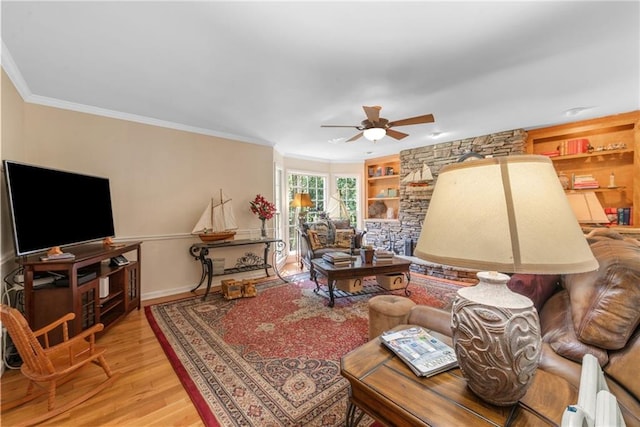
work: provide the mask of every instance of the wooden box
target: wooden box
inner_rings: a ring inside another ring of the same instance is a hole
[[[225,279],[221,281],[221,288],[224,298],[229,300],[243,297],[242,290],[242,283],[233,279]]]
[[[353,279],[336,280],[336,287],[340,290],[351,293],[359,292],[363,290],[363,282],[362,278],[351,278]]]
[[[242,281],[242,296],[245,297],[254,297],[257,295],[256,284],[256,280],[246,279]]]
[[[394,290],[401,289],[406,287],[405,280],[405,275],[401,273],[390,273],[392,274],[376,275],[376,280],[380,286],[387,290]]]

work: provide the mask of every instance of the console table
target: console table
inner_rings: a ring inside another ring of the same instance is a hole
[[[288,282],[279,273],[275,259],[275,255],[283,252],[286,247],[285,243],[281,239],[269,238],[262,238],[258,239],[244,239],[205,243],[196,243],[191,246],[189,250],[190,255],[201,264],[202,272],[200,280],[197,286],[190,291],[195,292],[203,283],[206,277],[207,281],[207,288],[202,300],[205,300],[210,291],[213,276],[218,276],[257,270],[264,269],[267,277],[269,277],[268,269],[273,268],[276,274],[283,282]],[[252,254],[239,258],[234,267],[226,269],[220,274],[214,274],[212,260],[208,258],[209,252],[218,249],[250,245],[260,245],[264,245],[264,252],[262,258]],[[275,244],[275,249],[272,255],[274,259],[273,265],[269,264],[268,260],[271,244]]]
[[[341,357],[341,374],[350,382],[350,400],[347,412],[347,426],[356,426],[365,412],[385,425],[414,427],[419,426],[546,426],[559,425],[566,407],[578,401],[578,391],[562,378],[541,370],[537,371],[532,384],[524,397],[517,404],[510,407],[498,407],[485,402],[473,393],[466,385],[466,381],[457,368],[426,378],[417,376],[376,338]],[[434,333],[438,338],[450,343],[450,338]],[[411,327],[403,324],[395,329]]]

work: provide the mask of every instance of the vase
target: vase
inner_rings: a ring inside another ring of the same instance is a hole
[[[266,225],[266,221],[265,219],[261,219],[261,238],[266,238],[267,236]]]
[[[508,406],[517,403],[525,394],[532,381],[539,362],[541,350],[541,338],[539,318],[531,300],[510,290],[507,285],[510,276],[494,272],[481,272],[477,274],[480,281],[477,285],[459,290],[453,304],[451,322],[454,349],[460,368],[469,388],[482,399],[495,405]]]

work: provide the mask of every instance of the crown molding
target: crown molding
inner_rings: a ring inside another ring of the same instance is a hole
[[[1,64],[6,73],[20,95],[25,101],[33,95],[17,66],[9,50],[2,40],[1,47]]]

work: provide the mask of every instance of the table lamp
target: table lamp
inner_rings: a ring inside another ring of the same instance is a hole
[[[577,220],[579,223],[592,224],[598,224],[609,223],[610,221],[606,214],[595,193],[593,192],[574,192],[566,194],[566,195]]]
[[[537,312],[529,298],[510,291],[507,286],[510,276],[501,273],[563,274],[591,271],[598,268],[598,264],[573,213],[550,160],[539,155],[517,155],[484,159],[449,165],[442,168],[438,177],[415,251],[417,257],[433,262],[478,270],[479,284],[459,290],[453,304],[451,321],[453,342],[459,365],[470,389],[486,402],[502,406],[514,405],[526,392],[538,366],[541,348],[540,324]]]
[[[290,203],[290,207],[294,207],[298,209],[298,220],[299,224],[303,224],[305,215],[303,212],[302,208],[311,207],[314,205],[308,193],[295,193],[291,202]]]

